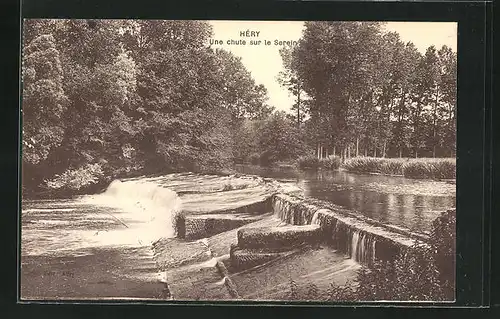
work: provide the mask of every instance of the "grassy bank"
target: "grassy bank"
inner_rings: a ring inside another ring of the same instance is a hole
[[[456,179],[456,159],[452,158],[385,158],[363,157],[358,157],[347,159],[342,163],[340,158],[336,156],[320,159],[314,156],[304,156],[297,159],[297,166],[302,169],[316,169],[320,168],[327,169],[343,169],[347,171],[359,173],[374,173],[388,175],[395,175],[404,176],[409,178],[430,179]]]
[[[296,162],[298,167],[302,169],[315,169],[319,168],[328,169],[338,169],[341,165],[341,159],[336,156],[330,156],[326,158],[320,159],[314,156],[303,156],[298,158]]]
[[[452,179],[456,178],[456,159],[452,158],[417,158],[413,159],[407,158],[384,158],[358,157],[346,160],[341,166],[345,170],[353,172],[366,173],[375,173],[391,175],[399,175],[411,178],[436,179]]]

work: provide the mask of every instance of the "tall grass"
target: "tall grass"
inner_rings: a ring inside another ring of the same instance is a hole
[[[362,157],[358,157],[345,160],[341,167],[349,171],[364,173],[376,173],[394,175],[400,175],[411,178],[446,179],[452,179],[456,178],[456,160],[453,158],[418,158],[414,159],[404,158],[384,158]]]
[[[297,159],[297,163],[299,167],[303,169],[307,168],[312,169],[322,168],[327,169],[339,169],[341,162],[340,157],[336,156],[330,156],[319,160],[316,156],[309,155],[307,156],[302,156]]]

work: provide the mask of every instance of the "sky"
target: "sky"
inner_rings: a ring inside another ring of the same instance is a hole
[[[296,21],[211,21],[214,33],[212,40],[220,40],[222,44],[211,43],[213,48],[223,48],[242,58],[242,62],[251,73],[257,84],[262,84],[267,88],[269,99],[268,104],[279,110],[289,111],[294,102],[288,91],[277,83],[276,78],[283,67],[279,51],[282,45],[275,45],[274,41],[297,41],[301,36],[304,26],[304,22]],[[385,26],[386,31],[397,31],[404,42],[412,41],[422,54],[431,44],[439,48],[444,44],[456,51],[457,43],[457,24],[453,22],[388,22]],[[227,44],[232,40],[236,41],[245,40],[247,44]],[[258,45],[250,45],[251,40],[256,41],[263,41]],[[270,41],[269,45],[264,44],[264,40]],[[245,36],[240,36],[240,32],[245,32]]]

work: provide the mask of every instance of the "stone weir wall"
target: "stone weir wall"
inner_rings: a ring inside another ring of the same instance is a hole
[[[350,213],[344,209],[332,207],[332,205],[322,205],[317,201],[309,201],[303,198],[282,194],[275,194],[269,200],[272,211],[282,220],[291,225],[319,225],[322,233],[321,239],[340,251],[345,253],[358,262],[369,266],[375,261],[391,261],[401,252],[407,252],[415,243],[426,244],[426,235],[412,233],[403,229],[384,225],[373,221],[365,220]]]

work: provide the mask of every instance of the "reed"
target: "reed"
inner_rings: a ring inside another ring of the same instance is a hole
[[[375,173],[391,175],[399,175],[411,178],[434,179],[452,179],[456,178],[456,159],[452,158],[418,158],[414,159],[406,158],[384,158],[362,157],[348,159],[340,166],[344,169],[348,171],[363,173]]]
[[[330,156],[326,158],[320,159],[319,160],[316,156],[309,155],[305,156],[302,156],[297,159],[297,163],[300,168],[305,169],[305,168],[314,169],[320,168],[327,169],[337,169],[341,166],[341,161],[340,157],[336,156]]]

